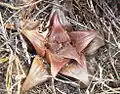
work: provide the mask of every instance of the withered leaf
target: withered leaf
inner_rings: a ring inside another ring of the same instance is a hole
[[[34,47],[36,51],[40,56],[44,56],[45,54],[45,46],[44,46],[46,42],[46,39],[38,32],[39,30],[38,26],[39,26],[38,22],[35,22],[31,20],[30,22],[29,20],[29,23],[25,25],[25,23],[21,23],[22,28],[23,26],[22,32],[30,41]],[[32,27],[30,24],[32,24],[33,23]]]
[[[43,36],[39,33],[36,32],[38,31],[32,30],[25,30],[23,33],[30,41],[39,55],[42,56],[46,55],[45,54],[45,48],[44,43],[45,45],[45,40]]]
[[[43,62],[40,58],[39,56],[36,56],[33,61],[28,75],[23,84],[22,89],[24,91],[25,91],[31,88],[39,83],[39,84],[46,81],[48,79],[48,75],[47,77],[48,73],[45,66]]]

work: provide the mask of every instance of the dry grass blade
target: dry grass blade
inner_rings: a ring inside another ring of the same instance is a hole
[[[6,85],[8,94],[12,94],[12,90],[17,84],[18,89],[17,87],[17,94],[20,94],[21,92],[21,82],[24,77],[25,79],[25,74],[22,67],[20,63],[20,61],[18,57],[19,56],[13,55],[9,58],[9,65],[7,69],[6,80]],[[16,65],[17,75],[16,74],[17,80],[14,85],[13,83],[11,82],[13,82],[12,79],[13,81],[12,77],[13,73],[13,69],[16,69],[12,66],[15,65]]]
[[[11,55],[9,59],[9,64],[7,69],[6,80],[6,86],[8,94],[12,94],[12,89],[11,91],[12,85],[12,74],[13,62],[15,58]]]
[[[15,7],[15,6],[2,2],[0,2],[0,5],[14,10],[19,10],[23,8],[31,6],[36,4],[44,0],[39,0],[37,1],[33,3],[32,3],[22,6]]]
[[[15,57],[15,61],[17,72],[17,79],[18,83],[17,88],[17,94],[21,94],[21,86],[22,78],[23,80],[26,76],[23,69],[20,61],[17,55]]]
[[[0,63],[3,63],[8,61],[10,59],[7,57],[3,58],[5,57],[0,57]]]
[[[0,2],[1,7],[2,6],[7,7],[14,10],[19,10],[20,8],[21,7],[16,7],[6,3],[2,2]]]
[[[39,55],[42,56],[46,55],[45,54],[45,46],[44,46],[46,42],[46,39],[42,36],[43,35],[39,33],[39,25],[40,25],[39,21],[29,20],[25,20],[27,21],[21,21],[22,31],[22,32],[30,41]]]

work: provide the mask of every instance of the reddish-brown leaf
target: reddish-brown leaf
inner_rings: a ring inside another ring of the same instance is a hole
[[[86,60],[83,53],[82,55],[81,53],[80,60],[82,61],[80,61],[82,65],[82,66],[78,63],[75,61],[70,62],[63,67],[60,72],[61,73],[67,76],[75,78],[79,80],[86,85],[88,85],[89,81],[88,78],[88,74],[86,66]]]
[[[55,52],[53,53],[50,52],[50,50],[47,50],[47,57],[51,65],[51,72],[53,76],[56,76],[59,71],[60,71],[62,67],[65,67],[63,66],[69,62],[69,60],[72,60],[76,62],[77,64],[78,62],[77,66],[78,64],[80,68],[81,67],[82,69],[82,67],[86,68],[86,64],[84,63],[86,63],[84,59],[82,62],[81,58],[76,51],[73,47],[71,47],[73,46],[68,43],[67,42],[64,46]]]
[[[77,64],[78,62],[81,66],[82,64],[82,62],[80,62],[80,57],[76,51],[76,49],[72,47],[73,46],[69,43],[66,43],[58,52],[57,54],[61,56],[62,57],[75,60],[76,62],[77,60]]]
[[[87,55],[91,55],[94,54],[95,51],[104,45],[105,45],[104,41],[102,36],[98,34],[95,38],[94,40],[93,38],[93,40],[88,46],[85,51],[85,52]]]
[[[68,34],[62,26],[59,20],[60,17],[59,17],[57,13],[53,15],[53,20],[50,20],[54,22],[51,22],[51,33],[48,40],[49,41],[48,44],[49,45],[48,48],[49,49],[47,53],[47,56],[49,61],[51,65],[51,72],[53,76],[56,76],[57,74],[65,64],[68,63],[69,59],[70,61],[71,59],[76,61],[81,67],[85,65],[84,62],[81,62],[80,57],[76,51],[77,50],[73,47],[72,46],[70,43],[70,39]],[[66,61],[67,59],[67,62]]]
[[[97,35],[96,31],[77,31],[75,32],[71,32],[69,33],[72,43],[76,48],[77,52],[80,54],[90,43],[96,36]]]
[[[56,54],[51,53],[49,50],[46,50],[46,57],[51,66],[51,73],[53,77],[55,77],[64,65],[69,62],[69,60],[62,57]]]
[[[54,42],[61,43],[65,42],[70,41],[70,39],[67,33],[67,31],[65,31],[60,23],[59,19],[57,14],[54,14],[52,19],[51,22],[51,30],[49,38],[49,42],[52,43],[56,43]]]
[[[59,44],[57,43],[47,43],[47,46],[50,51],[54,53],[58,52],[63,46],[60,42]]]

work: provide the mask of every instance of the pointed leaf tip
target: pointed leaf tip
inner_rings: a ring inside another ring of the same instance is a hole
[[[66,43],[58,52],[58,56],[59,55],[65,58],[72,59],[74,60],[82,66],[82,63],[80,61],[80,57],[76,51],[76,50],[70,43]]]
[[[81,53],[90,43],[96,36],[97,35],[96,31],[77,31],[75,32],[70,32],[69,34],[72,42],[76,49],[78,53]]]
[[[61,69],[60,73],[65,75],[76,79],[80,81],[86,85],[88,85],[89,82],[87,69],[86,65],[86,61],[84,55],[81,55],[81,63],[84,65],[81,66],[80,64],[75,61],[70,62]]]
[[[69,62],[69,60],[61,57],[62,56],[60,56],[56,54],[51,53],[49,50],[47,50],[46,55],[47,59],[51,66],[51,73],[53,77],[55,77],[64,65]]]
[[[72,27],[71,23],[67,20],[64,12],[67,12],[61,9],[61,8],[57,6],[53,6],[53,8],[50,16],[50,21],[49,24],[53,22],[51,20],[53,20],[54,13],[55,14],[57,14],[59,19],[59,21],[63,28],[68,31],[72,31]],[[59,4],[57,0],[57,2],[55,1],[56,4]]]
[[[24,91],[28,90],[39,83],[39,84],[47,80],[48,79],[47,74],[48,76],[48,73],[46,69],[44,64],[43,64],[42,60],[40,60],[39,56],[36,56],[34,59],[29,72],[28,75],[23,84],[22,89]]]
[[[88,46],[85,51],[85,52],[87,55],[91,55],[95,53],[95,51],[96,51],[101,47],[105,45],[104,40],[102,36],[98,34]]]
[[[53,18],[51,21],[51,28],[52,26],[51,30],[50,34],[51,33],[49,37],[49,41],[50,43],[55,42],[60,43],[70,41],[70,39],[68,35],[66,30],[64,30],[64,29],[60,23],[59,18],[59,17],[56,13],[55,15],[54,13]]]

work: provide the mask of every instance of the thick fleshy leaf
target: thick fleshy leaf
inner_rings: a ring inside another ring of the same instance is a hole
[[[49,31],[47,30],[43,32],[40,32],[41,35],[46,39],[48,35]]]
[[[26,24],[21,22],[21,25],[23,29],[22,32],[30,41],[34,47],[36,51],[40,56],[44,56],[45,54],[45,46],[44,46],[46,42],[46,39],[38,32],[39,30],[38,26],[39,28],[39,24],[38,23],[31,20],[32,21],[30,21]],[[32,27],[31,25],[32,23]]]
[[[67,43],[64,45],[64,46],[55,52],[54,53],[53,55],[48,49],[47,55],[48,53],[47,57],[49,58],[49,61],[51,65],[51,71],[52,75],[56,76],[59,71],[60,71],[62,67],[65,67],[63,66],[69,62],[67,61],[66,63],[67,58],[69,60],[73,60],[77,62],[75,63],[79,63],[79,67],[80,65],[81,67],[85,65],[84,62],[81,62],[81,58],[80,57],[76,51],[75,48],[73,48],[71,44]]]
[[[62,57],[56,54],[51,53],[49,50],[46,50],[46,57],[51,66],[51,73],[53,77],[55,77],[64,65],[69,62],[69,60]]]
[[[41,61],[39,56],[36,56],[34,59],[32,64],[28,75],[23,84],[22,89],[24,91],[25,91],[31,88],[36,85],[46,81],[48,78],[47,74],[48,76],[48,73],[46,69],[45,64],[44,66],[42,59]]]
[[[75,46],[78,53],[80,54],[90,43],[97,35],[96,31],[78,31],[74,32],[71,32],[69,33],[73,46]]]
[[[49,50],[53,53],[55,53],[59,51],[63,46],[60,42],[59,44],[57,43],[47,43],[47,46]]]
[[[85,51],[85,52],[87,55],[91,55],[94,54],[95,51],[104,45],[105,45],[103,38],[99,35],[98,34],[95,38],[94,40],[93,38],[93,40],[88,46]]]
[[[80,58],[81,60],[82,66],[78,63],[74,61],[70,62],[63,67],[60,72],[60,73],[70,77],[75,78],[79,80],[86,85],[88,85],[89,82],[87,69],[86,64],[86,60],[84,55],[82,53],[80,57],[82,58]]]
[[[49,38],[48,38],[50,43],[56,43],[54,42],[61,43],[65,42],[70,41],[70,39],[67,33],[67,31],[65,31],[60,23],[59,19],[57,14],[54,14],[52,19],[51,22],[51,28],[52,26],[51,30]]]
[[[77,64],[78,62],[81,66],[82,64],[82,62],[80,62],[80,57],[76,51],[76,49],[72,47],[72,45],[68,43],[66,43],[58,52],[57,54],[61,56],[62,57],[75,60],[76,62],[77,60]]]
[[[34,47],[36,51],[40,56],[44,56],[45,54],[45,45],[44,47],[46,40],[45,42],[45,38],[39,33],[35,30],[27,30],[23,31],[23,33],[30,41]]]

